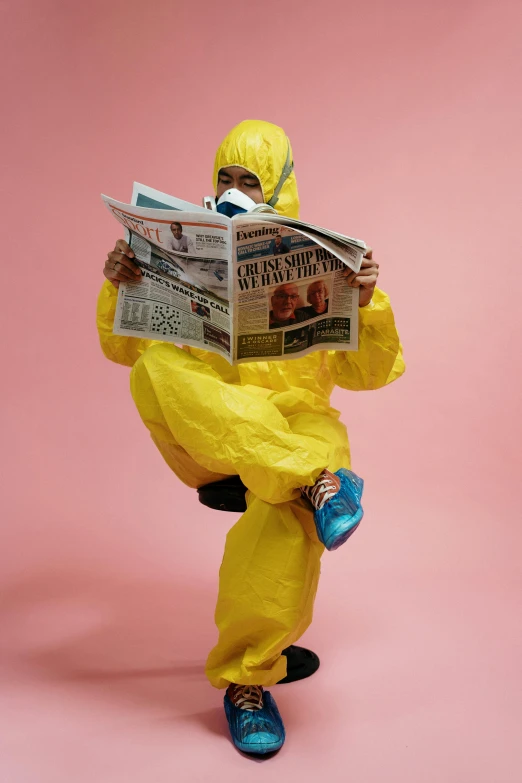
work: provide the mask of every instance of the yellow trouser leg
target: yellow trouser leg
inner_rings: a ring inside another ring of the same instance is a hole
[[[131,376],[131,390],[140,415],[157,443],[178,445],[200,466],[213,474],[239,475],[244,483],[256,496],[270,503],[280,503],[299,497],[299,486],[312,485],[319,474],[329,463],[330,447],[326,440],[294,433],[287,420],[271,400],[239,386],[224,382],[217,372],[199,359],[172,345],[158,344],[148,349],[134,366]]]
[[[324,549],[317,538],[312,509],[302,499],[276,505],[268,504],[248,493],[248,509],[228,534],[221,571],[216,616],[219,638],[207,661],[207,676],[215,687],[226,687],[230,682],[271,686],[286,675],[286,660],[280,651],[298,640],[311,622],[314,602],[320,571],[320,558]],[[323,441],[330,446],[328,468],[334,471],[351,465],[346,428],[337,420],[320,414],[299,413],[287,416],[294,434],[306,433],[318,443]],[[283,409],[283,395],[275,395],[272,400]]]
[[[286,659],[280,652],[299,638],[311,623],[314,600],[320,572],[320,558],[324,548],[317,539],[311,510],[300,500],[277,505],[269,504],[249,494],[248,509],[228,533],[223,561],[220,571],[220,585],[216,614],[219,642],[209,655],[206,672],[211,684],[224,689],[230,682],[271,686],[286,676]]]

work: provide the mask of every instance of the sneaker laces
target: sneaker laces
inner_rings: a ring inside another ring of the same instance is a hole
[[[313,486],[302,487],[301,491],[304,496],[308,498],[316,510],[320,510],[327,502],[339,492],[341,484],[339,477],[325,469],[320,475]]]
[[[261,686],[251,685],[238,685],[234,684],[229,687],[229,697],[235,706],[243,710],[255,711],[263,709],[263,690]]]

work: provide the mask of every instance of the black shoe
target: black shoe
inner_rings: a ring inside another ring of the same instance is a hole
[[[217,510],[228,511],[237,513],[246,511],[247,506],[245,497],[246,489],[238,475],[228,477],[219,481],[210,483],[199,487],[197,491],[200,503],[210,508]]]
[[[282,684],[293,682],[307,678],[314,674],[320,666],[320,661],[317,655],[312,651],[302,647],[292,645],[281,652],[287,657],[287,673],[286,677],[277,683]]]

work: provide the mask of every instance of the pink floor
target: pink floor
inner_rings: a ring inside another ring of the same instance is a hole
[[[228,740],[220,694],[208,685],[202,672],[206,652],[214,637],[212,618],[216,572],[227,519],[190,503],[191,525],[176,524],[166,502],[162,514],[143,521],[150,532],[129,546],[127,510],[109,509],[106,529],[96,529],[99,549],[47,563],[45,568],[29,568],[2,594],[2,782],[37,783],[113,781],[224,780],[234,773],[260,779],[270,770],[279,777],[298,775],[300,780],[417,781],[459,783],[517,783],[520,779],[520,605],[517,584],[520,574],[509,553],[509,542],[495,540],[494,528],[507,522],[504,516],[459,503],[449,509],[434,496],[430,512],[419,497],[398,509],[399,493],[386,492],[369,504],[367,523],[346,548],[325,558],[315,622],[305,641],[322,655],[322,667],[310,681],[274,688],[287,727],[288,741],[279,755],[265,762],[250,762],[235,752]],[[79,514],[68,519],[69,537],[86,537],[84,522]],[[474,540],[466,542],[460,522],[473,518]],[[193,540],[185,538],[190,527],[197,532]],[[174,486],[169,493],[171,505],[177,500]]]
[[[522,779],[521,575],[522,515],[520,188],[522,121],[520,109],[521,5],[507,0],[342,3],[269,0],[232,7],[217,3],[8,1],[2,31],[9,34],[2,51],[7,78],[3,150],[8,152],[2,207],[2,424],[0,582],[0,783],[165,783],[262,779],[375,783],[519,783]],[[224,537],[235,517],[200,507],[193,492],[180,486],[155,452],[129,398],[127,370],[102,359],[92,321],[103,261],[118,233],[99,201],[100,190],[125,200],[134,178],[194,200],[209,192],[213,150],[231,125],[248,116],[281,123],[293,140],[304,217],[369,240],[381,265],[382,286],[392,297],[406,354],[407,375],[387,390],[369,394],[335,393],[334,400],[350,430],[355,469],[366,478],[365,523],[341,551],[325,555],[314,623],[304,639],[322,658],[321,670],[310,681],[273,688],[287,726],[288,742],[275,758],[255,763],[236,753],[228,738],[219,692],[208,686],[201,669],[215,638],[213,612]],[[268,66],[272,77],[251,80]]]

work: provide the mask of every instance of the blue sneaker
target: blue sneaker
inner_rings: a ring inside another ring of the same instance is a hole
[[[232,684],[227,690],[224,700],[224,707],[233,743],[237,749],[245,753],[261,755],[271,753],[280,749],[285,742],[285,729],[276,704],[270,693],[259,686],[245,686]]]
[[[321,508],[314,511],[314,519],[318,537],[329,551],[337,549],[349,538],[359,525],[364,513],[361,504],[361,498],[364,484],[363,480],[350,470],[342,468],[334,474],[340,482],[340,489],[328,499]],[[310,491],[314,488],[306,488]]]

